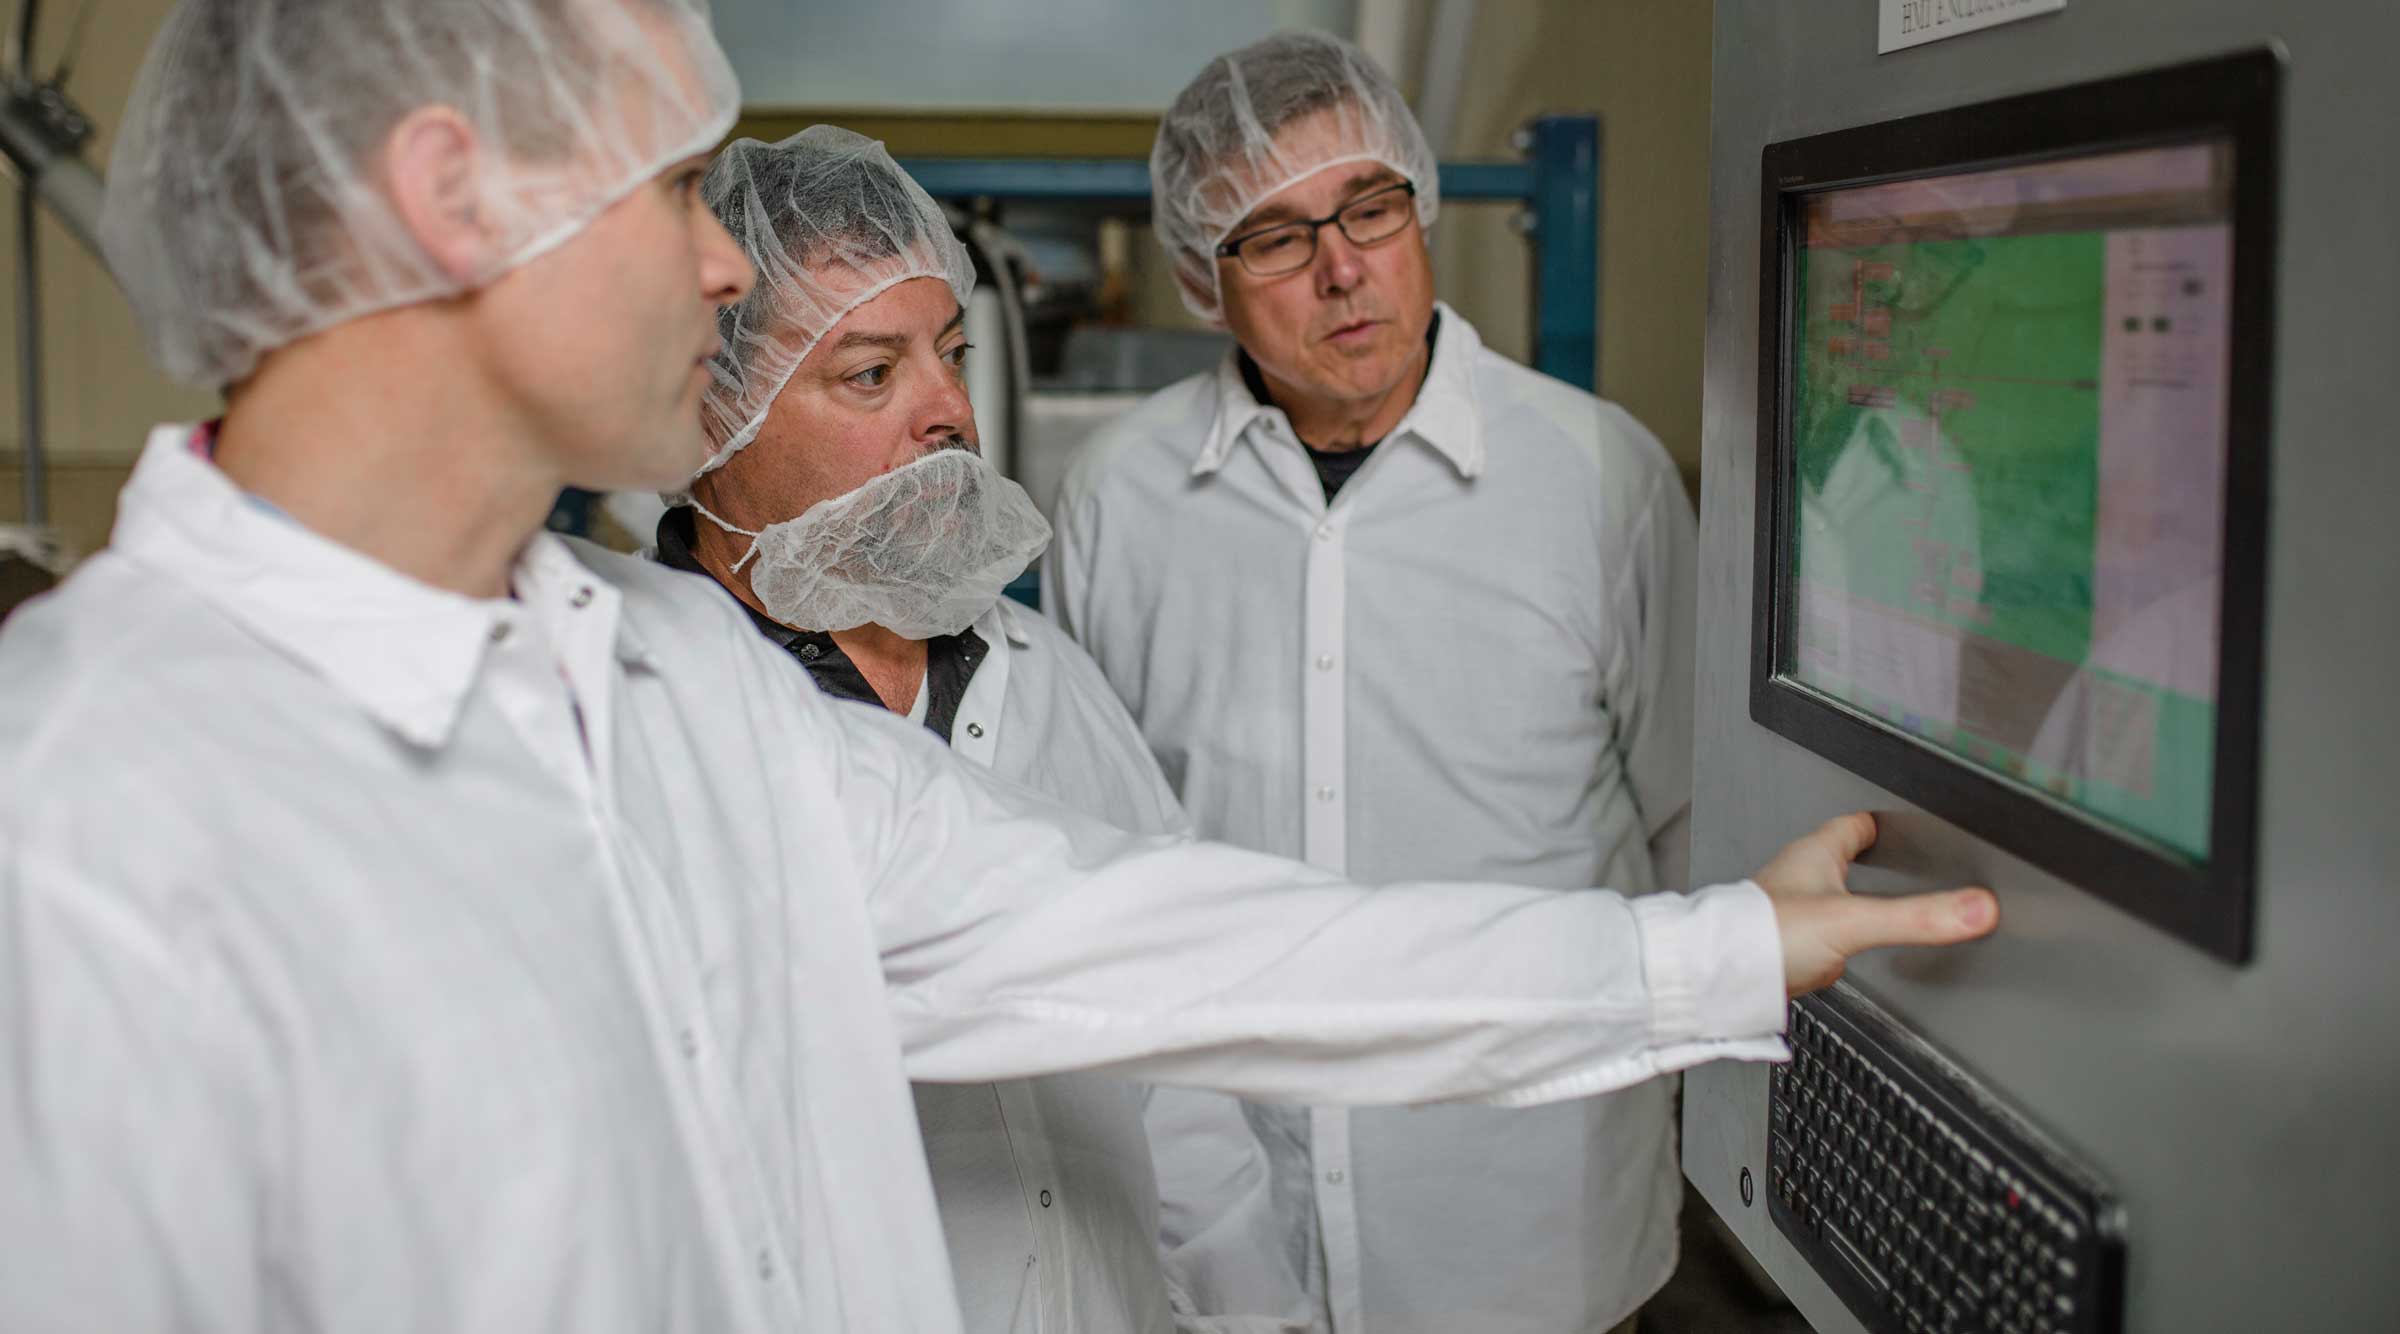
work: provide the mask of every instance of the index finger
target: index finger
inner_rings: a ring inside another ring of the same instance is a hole
[[[1831,851],[1837,855],[1845,869],[1876,842],[1879,831],[1875,817],[1869,812],[1857,811],[1833,818],[1820,827],[1813,837],[1826,843]]]

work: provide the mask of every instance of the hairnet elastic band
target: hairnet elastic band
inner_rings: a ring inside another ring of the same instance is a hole
[[[1243,203],[1239,217],[1213,238],[1209,245],[1213,248],[1242,228],[1242,222],[1266,200],[1330,169],[1358,162],[1374,162],[1391,170],[1421,189],[1425,183],[1415,180],[1408,168],[1382,155],[1369,153],[1358,153],[1328,160],[1283,181]]]
[[[690,497],[689,502],[698,512],[726,531],[752,538],[752,543],[746,552],[731,568],[730,573],[738,574],[741,570],[758,551],[761,534],[753,530],[742,529],[717,515],[694,497]]]

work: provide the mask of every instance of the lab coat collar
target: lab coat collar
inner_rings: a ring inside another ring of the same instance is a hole
[[[479,600],[425,585],[317,534],[241,492],[220,470],[192,451],[193,426],[165,425],[153,430],[122,497],[111,545],[124,557],[188,588],[259,638],[314,670],[381,724],[415,745],[435,750],[448,742],[491,643],[508,632],[501,627],[591,590],[584,603],[615,620],[615,646],[619,661],[647,661],[646,647],[621,617],[617,590],[606,586],[553,535],[537,533],[521,553],[511,576],[519,600]]]
[[[1485,447],[1475,401],[1473,366],[1482,344],[1474,328],[1446,304],[1435,303],[1439,322],[1429,368],[1415,402],[1387,438],[1416,438],[1451,463],[1463,479],[1479,477],[1485,465]],[[1212,475],[1224,466],[1234,447],[1258,421],[1284,421],[1282,409],[1257,401],[1240,372],[1237,350],[1229,352],[1216,371],[1216,414],[1189,475],[1198,478]]]
[[[985,615],[978,618],[973,627],[987,643],[996,644],[1002,639],[1015,648],[1024,648],[1030,644],[1030,639],[1022,624],[1023,609],[1012,599],[1003,595]]]

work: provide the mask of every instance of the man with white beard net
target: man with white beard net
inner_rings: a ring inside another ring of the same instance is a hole
[[[975,280],[970,260],[936,204],[873,140],[820,124],[773,145],[742,139],[719,153],[702,188],[712,210],[749,256],[759,277],[748,297],[719,316],[724,343],[702,414],[715,454],[660,522],[655,553],[665,565],[709,576],[743,605],[753,625],[826,693],[904,716],[999,775],[1123,828],[1148,833],[1186,833],[1180,810],[1143,741],[1093,663],[1043,616],[1000,595],[1046,543],[1050,528],[1019,487],[983,463],[964,379],[963,311]],[[969,1331],[1166,1331],[1175,1308],[1157,1250],[1158,1196],[1142,1119],[1146,1090],[1124,1079],[1072,1073],[989,1085],[916,1085],[913,1095],[962,1309]],[[1256,1327],[1185,1320],[1186,1328]]]
[[[707,457],[698,411],[721,308],[743,300],[753,274],[698,195],[705,154],[732,122],[739,92],[697,0],[184,0],[153,45],[116,147],[102,234],[163,366],[226,395],[221,421],[155,430],[122,497],[111,546],[0,628],[0,1243],[0,1328],[47,1330],[957,1330],[960,1325],[906,1082],[991,1082],[1086,1068],[1294,1100],[1541,1102],[1721,1056],[1776,1058],[1784,995],[1827,983],[1856,948],[1975,936],[1997,919],[1988,894],[1852,899],[1841,878],[1873,827],[1857,816],[1798,841],[1755,879],[1656,907],[1504,887],[1356,886],[1276,857],[1112,829],[958,762],[921,728],[814,691],[722,596],[683,575],[543,532],[557,490],[674,488]]]

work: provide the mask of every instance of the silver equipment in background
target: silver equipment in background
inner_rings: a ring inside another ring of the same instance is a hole
[[[85,0],[76,13],[59,64],[46,76],[35,68],[33,46],[39,28],[40,0],[19,0],[0,74],[0,145],[19,188],[17,227],[20,442],[24,523],[40,530],[49,520],[45,448],[38,222],[40,208],[46,205],[76,239],[98,256],[98,223],[103,190],[102,178],[80,155],[94,133],[93,124],[65,92],[88,29],[93,0]]]

